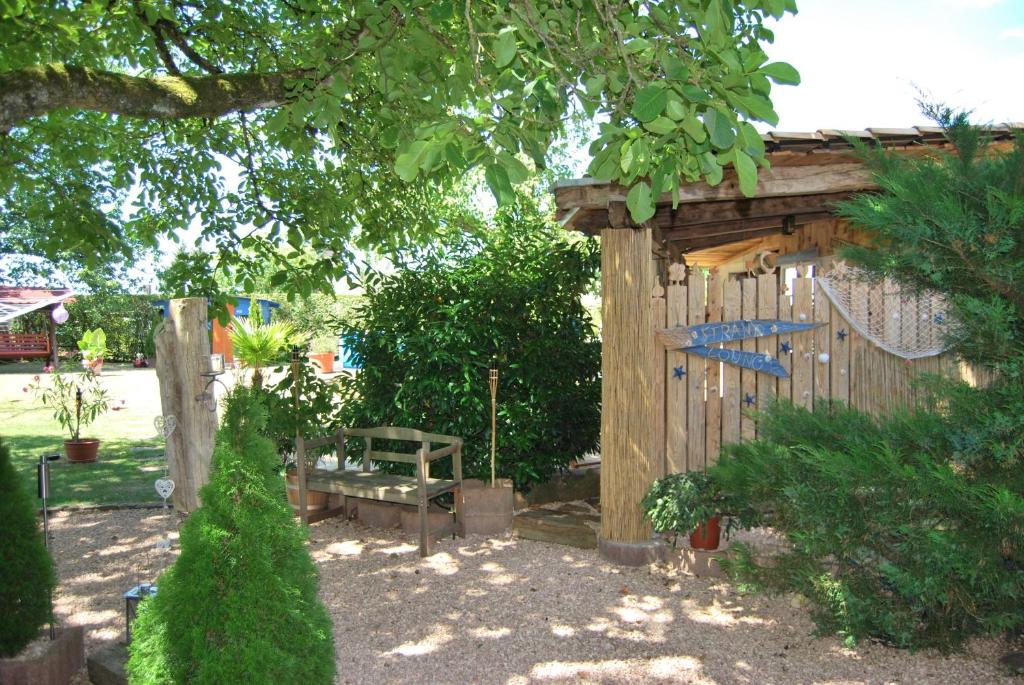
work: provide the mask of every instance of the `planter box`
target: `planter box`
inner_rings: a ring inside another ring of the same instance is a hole
[[[428,521],[428,533],[432,541],[436,541],[442,538],[453,535],[456,531],[454,516],[448,511],[437,505],[431,505],[428,509],[427,517]],[[418,536],[420,531],[419,514],[418,506],[407,509],[403,508],[400,513],[400,519],[403,532],[409,535]]]
[[[46,649],[37,656],[21,658],[0,659],[0,685],[20,685],[24,684],[41,685],[67,685],[80,670],[84,664],[84,629],[80,626],[67,626],[60,629],[55,640],[46,643]]]
[[[308,353],[307,355],[310,360],[320,368],[321,373],[326,374],[333,373],[334,359],[334,353]]]
[[[512,481],[507,479],[499,479],[493,489],[489,484],[477,479],[465,479],[461,490],[459,506],[462,520],[464,534],[500,535],[510,530],[512,524],[514,491]]]
[[[289,503],[295,516],[299,516],[299,489],[297,472],[287,471],[285,476],[286,484],[286,490]],[[319,512],[325,510],[328,504],[329,493],[307,489],[306,494],[307,514]]]

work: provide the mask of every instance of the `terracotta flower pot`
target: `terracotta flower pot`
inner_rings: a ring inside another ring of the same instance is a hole
[[[702,550],[711,551],[718,549],[720,542],[720,516],[715,516],[703,524],[699,525],[689,537],[691,548]]]
[[[287,470],[285,475],[288,500],[295,516],[299,516],[299,489],[297,472],[291,470]],[[306,504],[307,512],[312,512],[321,511],[327,508],[328,504],[329,493],[325,492],[309,490],[307,488],[306,495]]]
[[[307,353],[310,360],[320,367],[321,373],[326,374],[333,373],[334,357],[334,353]]]
[[[64,445],[65,453],[69,463],[89,463],[97,461],[97,455],[100,442],[98,439],[81,439],[76,441],[70,440],[65,440]]]

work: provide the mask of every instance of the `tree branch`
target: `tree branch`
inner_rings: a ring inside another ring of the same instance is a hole
[[[170,76],[138,77],[112,72],[57,63],[27,67],[0,74],[0,132],[6,132],[21,122],[61,108],[70,108],[150,119],[218,118],[236,112],[245,112],[278,107],[290,99],[287,81],[292,75],[281,73],[240,73],[204,76]]]

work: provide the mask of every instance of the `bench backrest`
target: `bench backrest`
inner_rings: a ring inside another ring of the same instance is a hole
[[[449,455],[453,456],[453,463],[456,479],[461,481],[461,450],[463,442],[461,437],[430,433],[410,428],[389,426],[370,428],[342,428],[332,435],[302,440],[298,446],[302,451],[320,448],[335,442],[340,467],[344,462],[344,438],[351,436],[364,438],[366,444],[363,455],[363,471],[370,471],[372,460],[405,463],[418,465],[422,462],[428,472],[430,462]],[[419,443],[419,449],[412,453],[377,450],[373,449],[373,439]],[[437,449],[432,449],[432,443],[440,443],[446,446]]]
[[[27,357],[48,356],[50,349],[48,334],[22,334],[0,333],[0,356],[7,357]]]

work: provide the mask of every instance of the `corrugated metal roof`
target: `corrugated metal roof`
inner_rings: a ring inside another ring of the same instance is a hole
[[[0,287],[0,323],[5,323],[34,310],[57,304],[71,298],[75,293],[69,289],[55,289]]]

